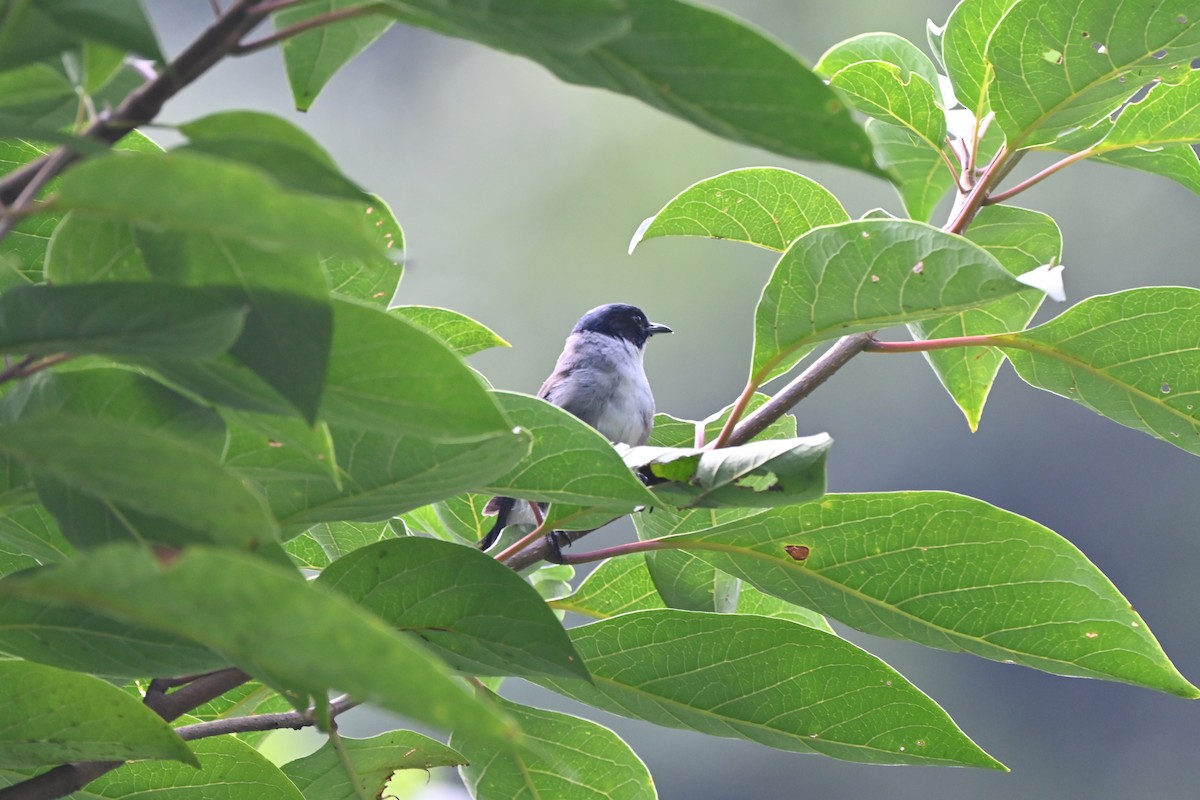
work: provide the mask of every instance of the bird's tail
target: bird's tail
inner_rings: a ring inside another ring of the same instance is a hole
[[[506,525],[516,501],[512,498],[497,496],[491,498],[483,510],[483,516],[496,515],[496,522],[478,543],[478,547],[484,552],[493,546]]]

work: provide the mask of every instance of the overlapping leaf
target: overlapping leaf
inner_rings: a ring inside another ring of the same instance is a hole
[[[162,563],[149,550],[118,544],[42,571],[0,579],[0,596],[42,600],[86,607],[183,636],[223,653],[248,671],[270,677],[274,685],[288,688],[301,703],[336,688],[399,713],[445,728],[469,726],[487,736],[507,736],[511,730],[501,714],[488,704],[475,699],[441,662],[370,614],[334,592],[306,583],[297,573],[239,553],[193,547]]]
[[[982,304],[1025,289],[991,254],[967,240],[915,221],[874,219],[817,228],[797,240],[781,258],[763,292],[755,316],[755,341],[751,375],[757,384],[788,371],[820,341],[850,333],[939,316]]]
[[[1150,287],[1089,298],[1047,323],[1020,334],[995,337],[1024,381],[1073,400],[1119,423],[1151,435],[1200,456],[1200,289],[1177,287]]]
[[[839,201],[821,185],[799,174],[779,168],[760,167],[735,170],[699,182],[680,193],[655,215],[643,222],[630,244],[630,252],[642,241],[665,236],[696,236],[744,242],[782,252],[798,237],[814,227],[848,221],[849,217]]]
[[[1020,275],[1043,265],[1059,263],[1062,251],[1062,236],[1055,221],[1045,214],[1015,207],[997,205],[982,208],[966,233],[966,237],[989,252],[1013,275]],[[964,414],[971,429],[976,430],[989,392],[1004,357],[993,348],[971,347],[926,352],[926,357],[940,380]],[[949,316],[912,323],[908,326],[916,339],[932,339],[989,334],[1023,330],[1032,319],[1046,295],[1036,289],[1028,289],[988,304]]]
[[[867,632],[1064,674],[1120,680],[1194,698],[1200,693],[1175,670],[1144,623],[1108,579],[1071,544],[1039,524],[971,498],[940,492],[906,492],[893,494],[827,495],[821,502],[775,509],[707,530],[663,540],[663,546],[682,547],[763,590]]]
[[[118,282],[82,286],[17,286],[0,295],[0,350],[7,353],[46,355],[61,352],[146,356],[170,359],[204,358],[226,352],[241,334],[246,311],[237,302],[203,290],[156,284]]]
[[[570,643],[560,623],[534,589],[516,573],[476,549],[425,538],[403,537],[360,548],[330,565],[316,581],[320,585],[344,595],[401,630],[414,633],[451,664],[467,672],[485,675],[555,675],[587,678],[586,670]]]
[[[426,306],[398,306],[390,310],[435,335],[457,354],[464,357],[492,347],[510,347],[509,343],[483,324],[463,314],[449,309]]]
[[[831,47],[823,54],[814,67],[816,73],[828,79],[845,68],[861,62],[878,61],[889,63],[901,68],[903,73],[913,73],[919,76],[932,87],[938,86],[938,74],[931,60],[915,45],[901,36],[885,32],[873,32],[859,35],[843,41]]]
[[[873,118],[867,122],[866,129],[875,146],[877,158],[880,164],[890,171],[906,211],[912,219],[925,222],[929,221],[942,197],[955,185],[955,178],[943,156],[914,134],[898,126],[887,124]]]
[[[384,788],[395,771],[405,769],[428,770],[434,768],[466,764],[464,756],[444,744],[412,731],[396,730],[366,739],[341,738],[341,743],[362,789],[361,793],[355,788],[338,754],[330,742],[313,753],[285,764],[282,770],[306,800],[359,800],[364,794],[369,797],[383,797]],[[513,716],[512,704],[504,703],[505,710],[520,726],[523,721]]]
[[[993,32],[1001,19],[1016,0],[962,0],[955,7],[946,23],[942,40],[943,61],[957,99],[978,119],[982,119],[988,108],[987,89],[992,73],[992,67],[985,55]]]
[[[719,736],[736,737],[795,752],[815,752],[842,759],[870,763],[949,764],[1004,768],[970,741],[935,703],[881,661],[836,636],[784,620],[763,617],[664,610],[632,612],[571,630],[573,640],[593,675],[594,683],[546,678],[537,682],[575,699],[621,715]]]
[[[987,46],[986,59],[995,67],[989,95],[997,122],[1007,135],[1010,148],[1044,144],[1068,129],[1092,124],[1117,109],[1142,86],[1157,78],[1170,79],[1175,71],[1187,69],[1189,62],[1200,56],[1200,16],[1187,0],[1073,0],[1052,5],[1030,2],[1016,3],[998,23]]]
[[[497,698],[502,707],[520,726],[530,746],[528,750],[518,751],[511,748],[501,748],[471,735],[469,730],[455,731],[450,743],[471,760],[459,770],[473,797],[488,798],[551,797],[560,798],[591,797],[615,800],[654,800],[657,796],[652,778],[643,762],[614,732],[594,722],[574,716],[518,704]]]
[[[0,660],[0,767],[24,767],[92,760],[169,759],[196,766],[196,759],[188,747],[170,728],[167,723],[133,696],[97,678],[28,662]]]

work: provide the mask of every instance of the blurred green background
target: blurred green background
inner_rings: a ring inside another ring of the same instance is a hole
[[[497,387],[534,392],[550,369],[567,332],[582,312],[603,302],[632,302],[677,332],[652,342],[645,360],[660,410],[682,417],[702,417],[732,401],[747,375],[754,306],[774,260],[769,253],[726,243],[684,239],[650,241],[629,257],[626,245],[640,221],[697,180],[737,167],[772,165],[794,169],[829,186],[854,216],[879,206],[901,213],[890,185],[837,168],[793,161],[717,139],[626,98],[561,84],[539,66],[467,43],[397,26],[336,78],[307,114],[294,113],[278,53],[269,51],[223,64],[170,104],[161,119],[175,123],[223,109],[248,108],[277,112],[311,131],[351,177],[388,200],[405,229],[409,261],[399,295],[400,302],[449,306],[485,322],[514,345],[472,359]],[[973,495],[1046,524],[1082,548],[1131,600],[1185,676],[1200,681],[1200,535],[1200,462],[1179,450],[1104,420],[1075,404],[1025,386],[1005,366],[977,434],[973,434],[919,355],[864,355],[798,408],[801,432],[829,431],[836,440],[828,472],[832,492],[938,488]],[[1181,799],[1200,797],[1200,709],[1183,700],[1117,684],[1064,678],[849,632],[848,637],[885,659],[941,703],[971,737],[1014,770],[1011,774],[937,768],[867,767],[674,731],[589,712],[621,733],[648,764],[663,798],[890,798],[1108,798]],[[1165,180],[1101,165],[1081,164],[1019,197],[1016,203],[1052,214],[1063,228],[1068,300],[1148,284],[1200,285],[1200,198]],[[892,30],[924,46],[926,17],[943,24],[953,2],[713,0],[716,5],[768,31],[812,64],[828,46],[863,31]],[[151,0],[148,4],[169,55],[177,53],[211,17],[209,4],[200,0]],[[364,711],[346,717],[342,732],[366,736],[390,722]],[[506,693],[528,703],[565,708],[565,700],[512,682]],[[463,797],[450,775],[434,775],[420,797]],[[608,543],[631,534],[620,528],[592,538]],[[1027,175],[1046,162],[1031,157],[1021,167]],[[1065,308],[1048,302],[1039,320]],[[150,132],[166,144],[170,132]]]

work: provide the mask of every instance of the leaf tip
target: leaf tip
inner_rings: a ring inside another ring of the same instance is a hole
[[[628,254],[632,255],[636,247],[642,240],[647,230],[656,218],[654,215],[643,220],[636,230],[628,246]]]

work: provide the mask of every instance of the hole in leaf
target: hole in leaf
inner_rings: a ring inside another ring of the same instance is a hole
[[[1152,57],[1158,60],[1163,59],[1167,54],[1167,50],[1163,49],[1152,54]]]
[[[1062,52],[1052,49],[1042,52],[1042,58],[1048,62],[1053,64],[1060,65],[1063,63],[1063,56]]]
[[[1099,42],[1093,42],[1093,49],[1099,54],[1107,54],[1107,49],[1105,45]]]

